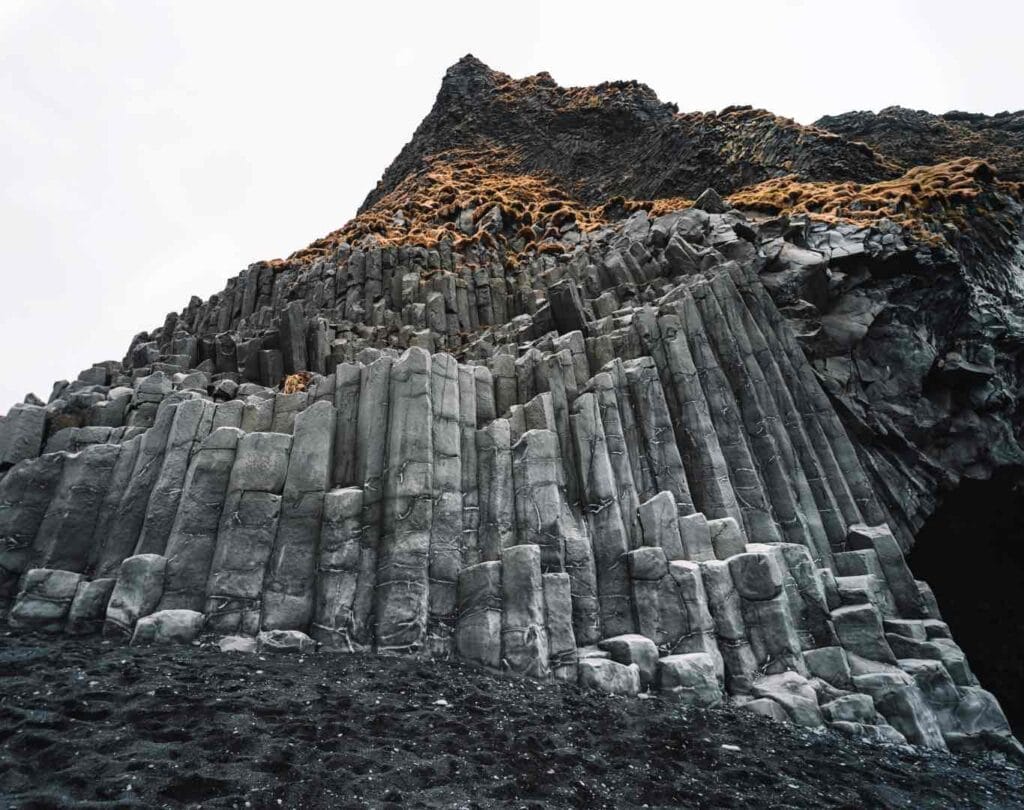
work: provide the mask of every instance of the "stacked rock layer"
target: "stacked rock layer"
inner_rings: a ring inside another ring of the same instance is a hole
[[[220,637],[221,648],[458,656],[490,669],[629,695],[655,688],[702,707],[729,700],[770,717],[880,741],[959,749],[1018,748],[996,699],[978,684],[926,584],[915,579],[903,557],[944,486],[1024,463],[1019,427],[1024,186],[997,180],[989,164],[933,150],[943,165],[913,169],[840,136],[745,108],[682,116],[635,82],[564,90],[544,74],[515,81],[468,57],[449,69],[434,108],[351,223],[285,260],[254,263],[206,301],[195,298],[156,329],[136,335],[124,360],[102,362],[55,386],[46,404],[32,395],[0,419],[0,614],[14,630],[108,635],[143,645]],[[1016,147],[974,138],[1002,170]],[[760,214],[742,214],[705,185],[711,182]]]
[[[656,687],[702,707],[729,698],[771,716],[869,738],[942,748],[1013,744],[997,701],[979,686],[925,583],[915,580],[904,561],[906,542],[791,330],[752,267],[754,226],[737,213],[694,208],[650,220],[645,213],[592,235],[569,261],[540,258],[509,276],[499,263],[473,267],[486,253],[348,247],[301,270],[255,266],[218,295],[135,341],[126,362],[101,364],[56,387],[50,403],[14,408],[3,425],[4,476],[0,479],[0,603],[12,628],[83,634],[100,631],[140,643],[194,640],[201,632],[257,638],[263,646],[331,650],[459,656],[492,669],[569,681],[625,695]]]

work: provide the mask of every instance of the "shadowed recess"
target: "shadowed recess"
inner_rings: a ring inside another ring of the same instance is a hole
[[[1019,597],[1024,584],[1024,547],[1021,542],[1024,525],[1024,470],[1002,470],[987,481],[964,480],[923,526],[909,561],[915,576],[927,580],[934,590],[944,618],[961,645],[981,683],[996,694],[1016,734],[1024,732],[1024,694],[1019,686],[1024,678],[1024,602]]]

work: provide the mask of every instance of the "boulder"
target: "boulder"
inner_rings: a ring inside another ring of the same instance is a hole
[[[166,557],[154,554],[141,554],[127,558],[121,565],[107,608],[104,633],[108,635],[131,635],[137,620],[153,611],[161,599],[165,579]]]
[[[830,722],[843,721],[856,723],[871,724],[875,721],[876,715],[874,704],[872,698],[863,694],[849,694],[837,698],[820,706],[821,713],[825,720]]]
[[[203,614],[190,609],[167,609],[140,618],[136,624],[134,633],[131,640],[131,645],[164,644],[188,644],[195,640],[203,628],[204,620]]]
[[[25,574],[21,590],[16,599],[8,617],[9,625],[15,629],[36,630],[46,632],[59,632],[63,629],[69,610],[82,578],[81,574],[60,570],[39,568],[28,570]]]
[[[961,687],[959,690],[960,700],[954,711],[954,718],[958,729],[945,735],[949,746],[955,750],[976,750],[984,745],[974,745],[976,741],[983,743],[994,737],[1011,739],[1012,734],[1009,724],[996,698],[990,693],[979,687]]]
[[[889,724],[906,737],[909,742],[926,747],[947,750],[936,715],[927,704],[923,694],[911,676],[898,671],[853,676],[856,689],[871,696],[877,710]]]
[[[613,661],[626,665],[633,664],[637,665],[640,673],[641,682],[644,687],[654,684],[657,676],[659,655],[657,647],[651,639],[638,634],[625,634],[601,640],[598,644],[599,649],[609,652]]]
[[[777,674],[765,676],[752,684],[752,692],[757,697],[770,698],[781,705],[795,724],[807,727],[818,727],[822,725],[822,718],[819,710],[816,693],[807,679],[795,672],[788,671]]]
[[[636,664],[625,665],[612,660],[588,657],[578,662],[579,682],[581,686],[612,694],[627,696],[636,696],[641,689],[640,670]]]
[[[787,723],[791,722],[790,716],[784,708],[777,702],[769,698],[756,698],[745,702],[739,705],[743,709],[760,715],[775,721]]]
[[[722,699],[722,692],[718,677],[718,668],[715,660],[708,653],[687,653],[667,656],[659,659],[657,666],[657,685],[659,690],[671,693],[687,704],[702,707],[711,707],[719,704]]]

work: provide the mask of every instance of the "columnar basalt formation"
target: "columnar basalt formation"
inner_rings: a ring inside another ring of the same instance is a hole
[[[644,125],[629,137],[671,145],[693,133],[720,144],[726,121],[735,147],[768,132],[770,153],[789,154],[808,180],[826,180],[829,159],[857,180],[881,180],[896,172],[883,158],[833,135],[741,110],[713,118],[680,117],[635,85],[564,92],[542,77],[516,83],[466,59],[450,71],[435,109],[352,225],[284,262],[257,262],[205,302],[195,298],[156,330],[136,336],[124,361],[102,363],[55,387],[49,403],[16,406],[0,427],[0,607],[12,627],[81,634],[100,630],[139,643],[190,640],[201,632],[257,636],[265,646],[308,649],[307,633],[325,650],[459,656],[489,668],[625,693],[657,687],[703,707],[729,699],[769,716],[878,739],[957,748],[1014,744],[995,698],[979,686],[924,583],[915,580],[904,559],[940,475],[940,464],[834,381],[847,361],[807,323],[832,318],[826,334],[870,334],[871,320],[842,302],[861,294],[875,315],[887,310],[853,279],[881,255],[911,254],[909,231],[743,214],[711,191],[690,205],[621,200],[598,207],[600,193],[666,197],[700,190],[681,172],[664,188],[626,181],[610,164],[586,178],[556,151],[524,152],[522,121],[513,115],[503,167],[526,178],[515,193],[537,191],[531,173],[544,169],[578,184],[576,202],[477,198],[463,199],[461,186],[438,190],[445,214],[416,195],[440,180],[421,171],[425,150],[461,150],[498,138],[494,115],[534,94],[533,115],[584,127],[578,108],[625,104]],[[473,104],[479,143],[458,143],[444,127],[451,110]],[[942,380],[984,379],[977,358],[937,372]],[[1019,451],[1002,411],[990,421],[1009,458]],[[992,183],[983,193],[1020,215],[1010,189]],[[888,403],[901,378],[897,369],[874,401]],[[722,189],[776,176],[766,167]],[[592,144],[626,136],[596,126]],[[731,163],[708,173],[713,180],[739,170]],[[445,169],[458,182],[460,151]]]

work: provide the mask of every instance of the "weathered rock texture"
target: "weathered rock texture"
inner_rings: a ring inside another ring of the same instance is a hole
[[[55,387],[49,404],[18,406],[0,426],[0,603],[12,627],[84,633],[101,629],[139,644],[191,640],[202,631],[257,637],[263,650],[362,649],[466,658],[488,667],[628,694],[657,687],[695,705],[712,706],[728,695],[771,717],[936,747],[1013,744],[996,700],[980,688],[924,583],[915,580],[903,557],[945,480],[1024,460],[1016,438],[1021,285],[1007,244],[1020,235],[1021,205],[1012,188],[979,171],[959,211],[968,224],[999,208],[998,221],[942,243],[918,241],[910,224],[857,224],[743,214],[713,192],[646,204],[605,198],[695,195],[711,183],[728,192],[777,177],[783,163],[806,180],[886,181],[898,173],[890,161],[843,139],[748,109],[683,117],[635,83],[563,91],[544,75],[515,82],[468,57],[449,71],[434,109],[350,226],[284,261],[254,263],[206,302],[195,298],[159,328],[136,336],[124,361],[100,364]],[[500,194],[494,170],[519,178]],[[552,193],[556,179],[577,196],[526,197]],[[708,147],[729,160],[695,163]],[[437,192],[436,206],[424,206],[423,188]]]

